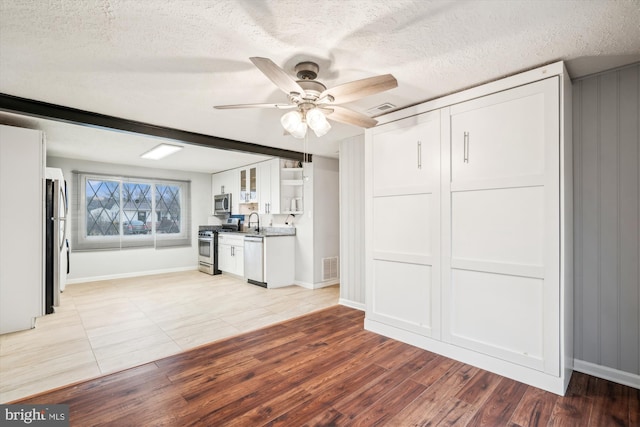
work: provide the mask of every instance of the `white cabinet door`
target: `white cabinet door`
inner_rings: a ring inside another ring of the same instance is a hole
[[[424,192],[427,185],[434,184],[438,185],[440,166],[439,168],[440,115],[439,110],[412,117],[374,128],[372,141],[373,185],[374,196],[389,194],[407,194]]]
[[[258,165],[254,164],[244,168],[240,168],[238,171],[239,195],[240,193],[239,203],[258,203]]]
[[[220,233],[218,237],[218,260],[219,268],[221,271],[244,277],[244,238],[242,235],[225,233]]]
[[[244,246],[233,246],[232,256],[234,259],[234,268],[233,273],[239,276],[244,277]]]
[[[371,204],[371,260],[368,268],[371,272],[372,282],[367,294],[367,317],[388,324],[426,336],[439,337],[440,331],[440,164],[440,112],[432,112],[375,128],[366,149],[371,152],[372,164],[373,197]]]
[[[473,181],[477,185],[490,185],[494,182],[501,184],[504,179],[514,182],[525,180],[529,182],[543,179],[548,162],[547,141],[559,136],[553,133],[553,123],[558,123],[558,81],[556,77],[459,104],[450,108],[451,138],[451,182],[455,185]]]
[[[261,214],[280,214],[280,196],[279,192],[280,184],[280,160],[276,158],[269,161],[258,163],[258,190],[259,212]]]
[[[235,268],[234,261],[232,257],[232,246],[227,244],[222,244],[218,243],[218,268],[224,272],[228,272],[232,273]]]
[[[458,104],[450,108],[451,145],[443,164],[450,165],[450,173],[443,176],[443,183],[448,186],[443,202],[443,216],[445,227],[443,246],[443,310],[447,314],[443,320],[443,338],[451,343],[550,374],[559,375],[559,211],[559,128],[558,77],[545,80]]]
[[[238,176],[239,174],[238,169],[233,169],[213,174],[212,177],[212,189],[213,195],[223,194],[223,193],[232,195],[231,199],[232,205],[232,213],[239,213],[239,180]]]

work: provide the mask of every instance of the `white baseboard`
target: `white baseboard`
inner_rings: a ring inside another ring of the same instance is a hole
[[[361,303],[341,298],[340,298],[338,302],[341,306],[342,305],[362,311],[366,311],[365,310],[366,307],[364,303]]]
[[[295,280],[294,283],[295,285],[300,286],[307,289],[318,289],[339,284],[339,279],[324,282],[312,283]]]
[[[166,269],[143,271],[134,272],[99,276],[93,276],[81,278],[67,279],[66,285],[80,283],[93,282],[97,281],[110,280],[143,276],[159,274],[171,273],[176,272],[196,270],[198,269],[197,265],[195,266],[174,268]]]
[[[580,372],[617,383],[638,389],[640,389],[640,375],[626,372],[600,365],[578,359],[574,359],[574,370]]]

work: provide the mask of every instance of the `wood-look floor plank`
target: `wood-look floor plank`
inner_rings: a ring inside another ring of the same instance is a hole
[[[326,384],[315,393],[310,393],[308,398],[291,410],[272,419],[267,425],[272,426],[284,426],[303,425],[307,423],[326,412],[330,411],[335,415],[339,415],[340,419],[343,416],[337,411],[331,409],[331,403],[345,395],[349,394],[365,385],[381,375],[384,371],[384,369],[374,365],[369,365],[358,371],[343,375],[340,382],[335,382]],[[311,384],[309,388],[315,388]]]
[[[629,426],[640,426],[640,388],[637,389],[629,388]]]
[[[428,425],[443,412],[443,407],[448,400],[461,391],[480,370],[472,366],[463,364],[459,362],[453,365],[447,365],[451,367],[447,371],[437,370],[442,376],[427,387],[425,391],[419,395],[416,399],[406,405],[403,409],[390,420],[390,424],[399,426],[404,425]],[[470,406],[471,410],[475,411],[474,407]],[[414,379],[415,375],[410,378]]]
[[[464,388],[455,396],[459,399],[475,406],[480,406],[491,396],[503,377],[487,371],[483,371],[475,375]]]
[[[589,426],[590,419],[592,408],[592,400],[587,395],[589,376],[581,373],[574,372],[565,397],[557,397],[548,425],[550,427],[558,427]]]
[[[527,389],[527,385],[507,378],[502,378],[495,390],[477,412],[473,418],[469,421],[468,426],[479,426],[498,425],[511,418],[515,410]]]
[[[344,307],[334,307],[255,332],[234,337],[131,369],[27,398],[15,403],[62,403],[70,405],[71,426],[260,426],[264,425],[299,426],[377,426],[470,426],[474,425],[537,426],[638,426],[640,391],[575,372],[565,398],[557,396],[465,364],[362,330],[362,312]]]
[[[549,392],[529,386],[510,420],[510,427],[542,427],[548,424],[557,396]]]
[[[592,424],[600,426],[623,426],[630,425],[629,415],[629,388],[622,385],[613,383],[609,381],[601,379],[593,378],[595,381],[595,386],[589,396],[593,401],[593,408],[590,419]]]
[[[418,355],[407,361],[399,361],[398,366],[392,370],[388,370],[380,377],[356,391],[352,395],[341,400],[334,405],[334,408],[344,415],[347,421],[352,419],[372,405],[382,396],[428,364],[429,360],[421,355]]]
[[[427,387],[408,378],[401,383],[389,391],[372,405],[368,407],[359,414],[350,414],[351,419],[349,425],[356,427],[366,427],[376,425],[381,425],[404,409],[407,403],[412,401],[427,389]]]
[[[429,417],[429,419],[424,419],[418,424],[413,424],[413,425],[436,426],[463,426],[467,424],[469,420],[473,417],[477,410],[475,406],[454,397],[442,401],[438,412],[434,415]],[[408,420],[396,419],[398,427],[401,425],[407,426]]]

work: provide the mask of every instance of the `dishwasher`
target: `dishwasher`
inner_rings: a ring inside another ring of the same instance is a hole
[[[249,283],[267,288],[264,275],[264,253],[263,236],[245,236],[244,243],[244,273],[246,281]]]

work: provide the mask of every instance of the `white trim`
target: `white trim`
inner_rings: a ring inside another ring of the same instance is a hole
[[[362,303],[342,298],[340,298],[338,302],[340,306],[341,305],[352,308],[362,311],[365,311],[366,307],[364,303]]]
[[[338,278],[323,282],[312,283],[301,281],[296,280],[293,284],[300,286],[307,289],[318,289],[334,285],[341,283],[340,282],[339,278]]]
[[[132,272],[119,274],[87,277],[83,278],[67,279],[67,284],[71,284],[93,282],[97,281],[110,280],[135,277],[169,273],[186,271],[197,270],[199,266],[195,265],[193,266],[172,268],[168,269],[163,269],[143,271]]]
[[[580,372],[617,383],[628,386],[633,388],[640,389],[640,375],[622,371],[608,367],[577,359],[574,359],[574,370]]]

